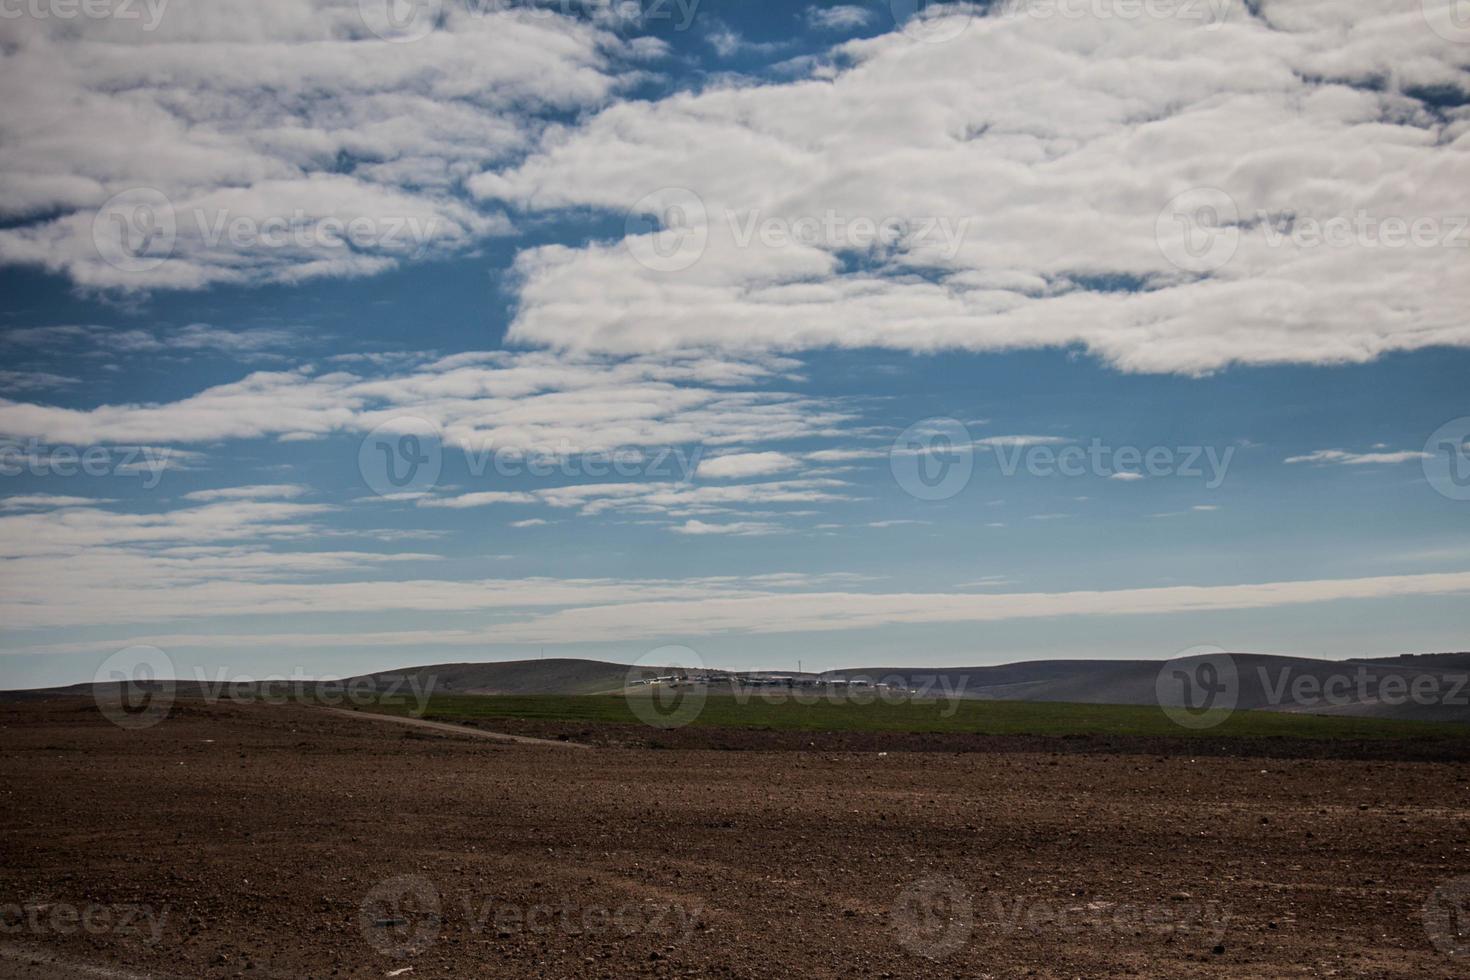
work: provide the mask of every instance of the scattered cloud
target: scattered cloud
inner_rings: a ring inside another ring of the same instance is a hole
[[[779,525],[760,522],[736,522],[712,524],[692,519],[683,524],[669,529],[679,534],[700,536],[705,535],[764,536],[773,534],[786,533],[787,529]]]
[[[701,459],[695,476],[712,479],[740,479],[769,475],[798,468],[801,464],[799,460],[787,454],[779,452],[757,452],[732,454]]]
[[[198,502],[209,502],[223,500],[239,500],[282,498],[291,499],[310,493],[310,488],[300,484],[274,484],[272,485],[254,485],[195,491],[184,494],[183,499]]]
[[[636,447],[684,445],[721,446],[837,434],[852,412],[819,400],[763,388],[793,365],[783,358],[732,358],[693,354],[624,358],[502,351],[464,353],[418,365],[370,374],[318,370],[306,365],[291,370],[259,371],[170,403],[104,405],[84,410],[0,400],[0,435],[84,446],[136,442],[184,444],[233,439],[319,437],[342,432],[357,434],[415,419],[437,427],[446,446],[473,451],[516,450],[553,456]]]
[[[819,29],[838,31],[854,30],[874,22],[877,18],[877,12],[872,8],[854,5],[844,4],[826,7],[809,7],[804,15],[808,24]]]
[[[1315,464],[1360,465],[1386,465],[1430,458],[1428,453],[1421,451],[1404,451],[1359,453],[1336,449],[1324,449],[1301,455],[1289,457],[1284,461],[1288,464],[1310,463]]]

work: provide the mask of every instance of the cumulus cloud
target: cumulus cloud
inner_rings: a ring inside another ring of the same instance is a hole
[[[512,230],[503,214],[464,201],[463,179],[524,152],[547,113],[570,113],[605,103],[621,83],[610,57],[642,58],[661,49],[657,42],[630,43],[586,20],[504,5],[445,5],[442,24],[414,43],[394,43],[373,33],[357,0],[170,0],[156,23],[118,18],[6,18],[0,25],[0,80],[8,96],[0,110],[0,261],[36,265],[68,275],[78,284],[123,290],[371,274],[424,255],[439,255]],[[107,201],[126,191],[133,194],[108,208]]]
[[[697,344],[784,349],[869,346],[916,351],[1077,347],[1127,371],[1202,373],[1237,364],[1362,362],[1391,351],[1470,343],[1464,187],[1470,182],[1470,82],[1461,48],[1430,29],[1419,0],[1308,2],[1209,5],[1222,19],[1159,15],[1039,18],[1023,3],[960,24],[946,43],[923,43],[901,32],[844,44],[828,66],[789,83],[731,85],[610,107],[581,124],[555,130],[523,165],[477,176],[469,184],[482,200],[532,212],[586,207],[651,215],[651,227],[619,242],[533,248],[520,254],[521,300],[512,339],[567,348],[642,352]],[[1389,223],[1423,219],[1441,234],[1431,245],[1390,244]],[[1302,230],[1346,220],[1347,241],[1316,241]],[[1231,254],[1207,254],[1216,240]]]

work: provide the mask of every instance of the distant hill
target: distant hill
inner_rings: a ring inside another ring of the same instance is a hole
[[[1432,667],[1438,669],[1452,669],[1461,670],[1470,669],[1470,652],[1443,652],[1445,653],[1402,654],[1391,657],[1369,658],[1351,658],[1348,663],[1390,664],[1402,666]]]
[[[1470,655],[1447,655],[1387,661],[1337,661],[1237,653],[1230,655],[1237,674],[1237,708],[1436,721],[1470,721]],[[827,676],[883,678],[900,677],[911,687],[930,685],[935,692],[955,691],[965,698],[1137,705],[1158,703],[1157,680],[1165,662],[1148,660],[1093,661],[1049,660],[976,668],[878,668],[832,671]]]
[[[1239,653],[1230,655],[1236,670],[1237,708],[1414,720],[1470,722],[1470,654],[1457,653],[1336,661]],[[1159,674],[1165,662],[1149,660],[1044,660],[983,667],[884,667],[783,675],[810,682],[858,678],[892,683],[934,696],[958,696],[968,699],[1138,705],[1157,704]],[[587,695],[621,692],[630,678],[651,678],[670,671],[668,667],[639,667],[594,660],[553,658],[521,661],[425,665],[375,672],[351,680],[383,690],[424,691],[432,678],[431,693],[502,695]],[[34,691],[0,692],[0,701],[91,693],[91,684]],[[180,694],[197,693],[197,684],[181,684]],[[1331,682],[1333,698],[1321,694]]]
[[[381,688],[391,687],[395,682],[407,683],[410,678],[418,681],[421,690],[432,677],[434,692],[443,693],[517,695],[547,694],[580,695],[614,692],[622,690],[629,675],[630,665],[599,661],[564,658],[499,662],[440,664],[376,672],[361,676]],[[640,671],[641,676],[655,676],[660,672],[653,667]]]

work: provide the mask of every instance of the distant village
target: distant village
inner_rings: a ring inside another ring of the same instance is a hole
[[[862,677],[842,677],[799,673],[757,672],[745,673],[703,670],[705,671],[677,672],[629,681],[628,687],[657,686],[675,688],[684,686],[695,687],[722,686],[727,685],[736,690],[743,688],[840,692],[854,690],[870,690],[875,692],[916,693],[906,686]]]

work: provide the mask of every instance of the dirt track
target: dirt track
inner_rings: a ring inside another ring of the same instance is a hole
[[[319,710],[341,717],[354,719],[361,722],[406,726],[417,729],[508,743],[548,747],[585,749],[591,747],[583,743],[571,741],[550,739],[492,731],[412,717],[383,714],[322,706]]]
[[[134,733],[111,726],[85,701],[1,707],[0,821],[0,977],[82,975],[13,956],[20,949],[152,977],[389,977],[551,976],[930,977],[1467,976],[1470,963],[1434,948],[1420,913],[1438,884],[1470,871],[1470,784],[1463,766],[1425,762],[1228,759],[1105,754],[659,750],[606,748],[576,752],[379,725],[296,707],[184,706],[159,726]],[[1432,919],[1431,931],[1449,948],[1448,917]],[[1432,907],[1444,912],[1461,895],[1442,892]]]

